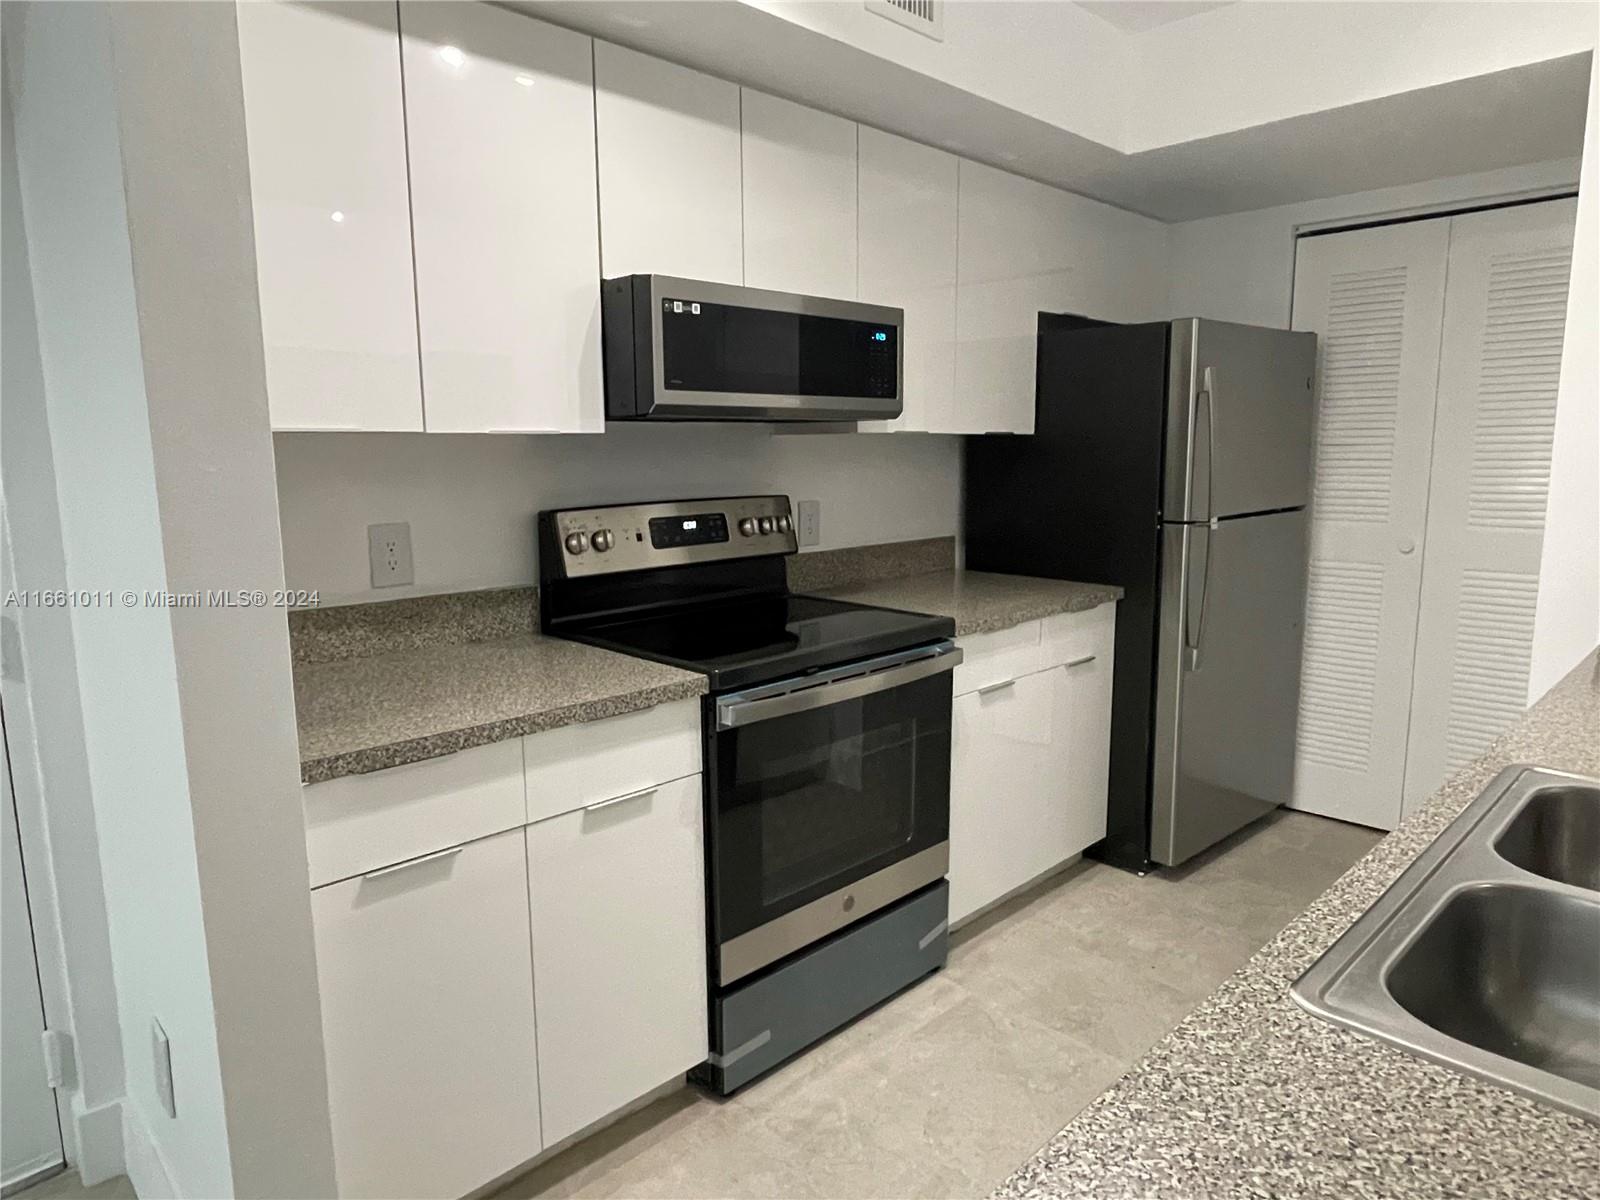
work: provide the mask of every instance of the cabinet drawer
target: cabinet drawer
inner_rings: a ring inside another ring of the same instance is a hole
[[[1058,614],[1045,618],[1042,624],[1042,667],[1048,667],[1078,663],[1087,656],[1109,653],[1114,633],[1116,604],[1108,603],[1086,611]]]
[[[699,700],[686,700],[606,719],[569,726],[523,738],[526,767],[527,822],[532,823],[608,799],[700,772],[702,766]]]
[[[1034,672],[1041,669],[1041,622],[1034,620],[1014,627],[960,638],[958,643],[964,652],[964,660],[954,671],[954,695],[961,695]]]
[[[439,758],[309,785],[303,789],[311,886],[315,887],[524,824],[526,810],[521,741],[514,738]]]

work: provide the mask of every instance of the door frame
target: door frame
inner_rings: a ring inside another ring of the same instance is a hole
[[[4,696],[0,693],[0,768],[6,772],[6,790],[12,811],[8,818],[14,821],[18,844],[18,863],[25,900],[30,943],[43,1032],[60,1029],[59,1013],[53,1013],[46,996],[46,970],[40,944],[59,945],[54,918],[53,894],[43,906],[36,899],[37,887],[29,867],[30,860],[38,864],[41,856],[30,851],[23,833],[22,805],[18,798],[17,776],[11,746],[14,728],[12,722],[7,720]],[[63,1086],[47,1081],[55,1116],[56,1142],[60,1156],[59,1162],[40,1167],[3,1186],[0,1194],[8,1196],[65,1171],[69,1167],[67,1130],[72,1124]],[[48,874],[48,854],[42,857]],[[49,936],[41,939],[41,924]]]

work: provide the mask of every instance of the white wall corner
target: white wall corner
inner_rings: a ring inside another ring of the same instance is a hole
[[[1581,173],[1562,357],[1528,691],[1529,704],[1540,698],[1600,643],[1600,337],[1600,175],[1597,171],[1597,143],[1600,139],[1600,55],[1591,64],[1589,108]]]

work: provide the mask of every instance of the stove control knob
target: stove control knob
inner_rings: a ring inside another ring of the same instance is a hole
[[[608,529],[602,529],[592,534],[589,540],[591,548],[597,552],[603,553],[612,548],[614,544],[613,534]]]
[[[568,533],[564,540],[564,546],[569,554],[576,555],[583,553],[587,548],[587,538],[580,532]]]
[[[788,533],[791,528],[791,518],[787,515],[779,515],[776,519],[776,527],[778,532],[783,533]]]
[[[752,536],[757,532],[757,523],[755,519],[750,517],[744,517],[739,520],[738,525],[738,529],[740,534],[747,537]]]
[[[759,529],[762,534],[770,534],[774,528],[774,522],[772,517],[768,516],[759,517]]]

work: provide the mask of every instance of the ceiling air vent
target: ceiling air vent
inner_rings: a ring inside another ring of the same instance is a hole
[[[867,10],[941,42],[944,37],[944,0],[863,0]]]

